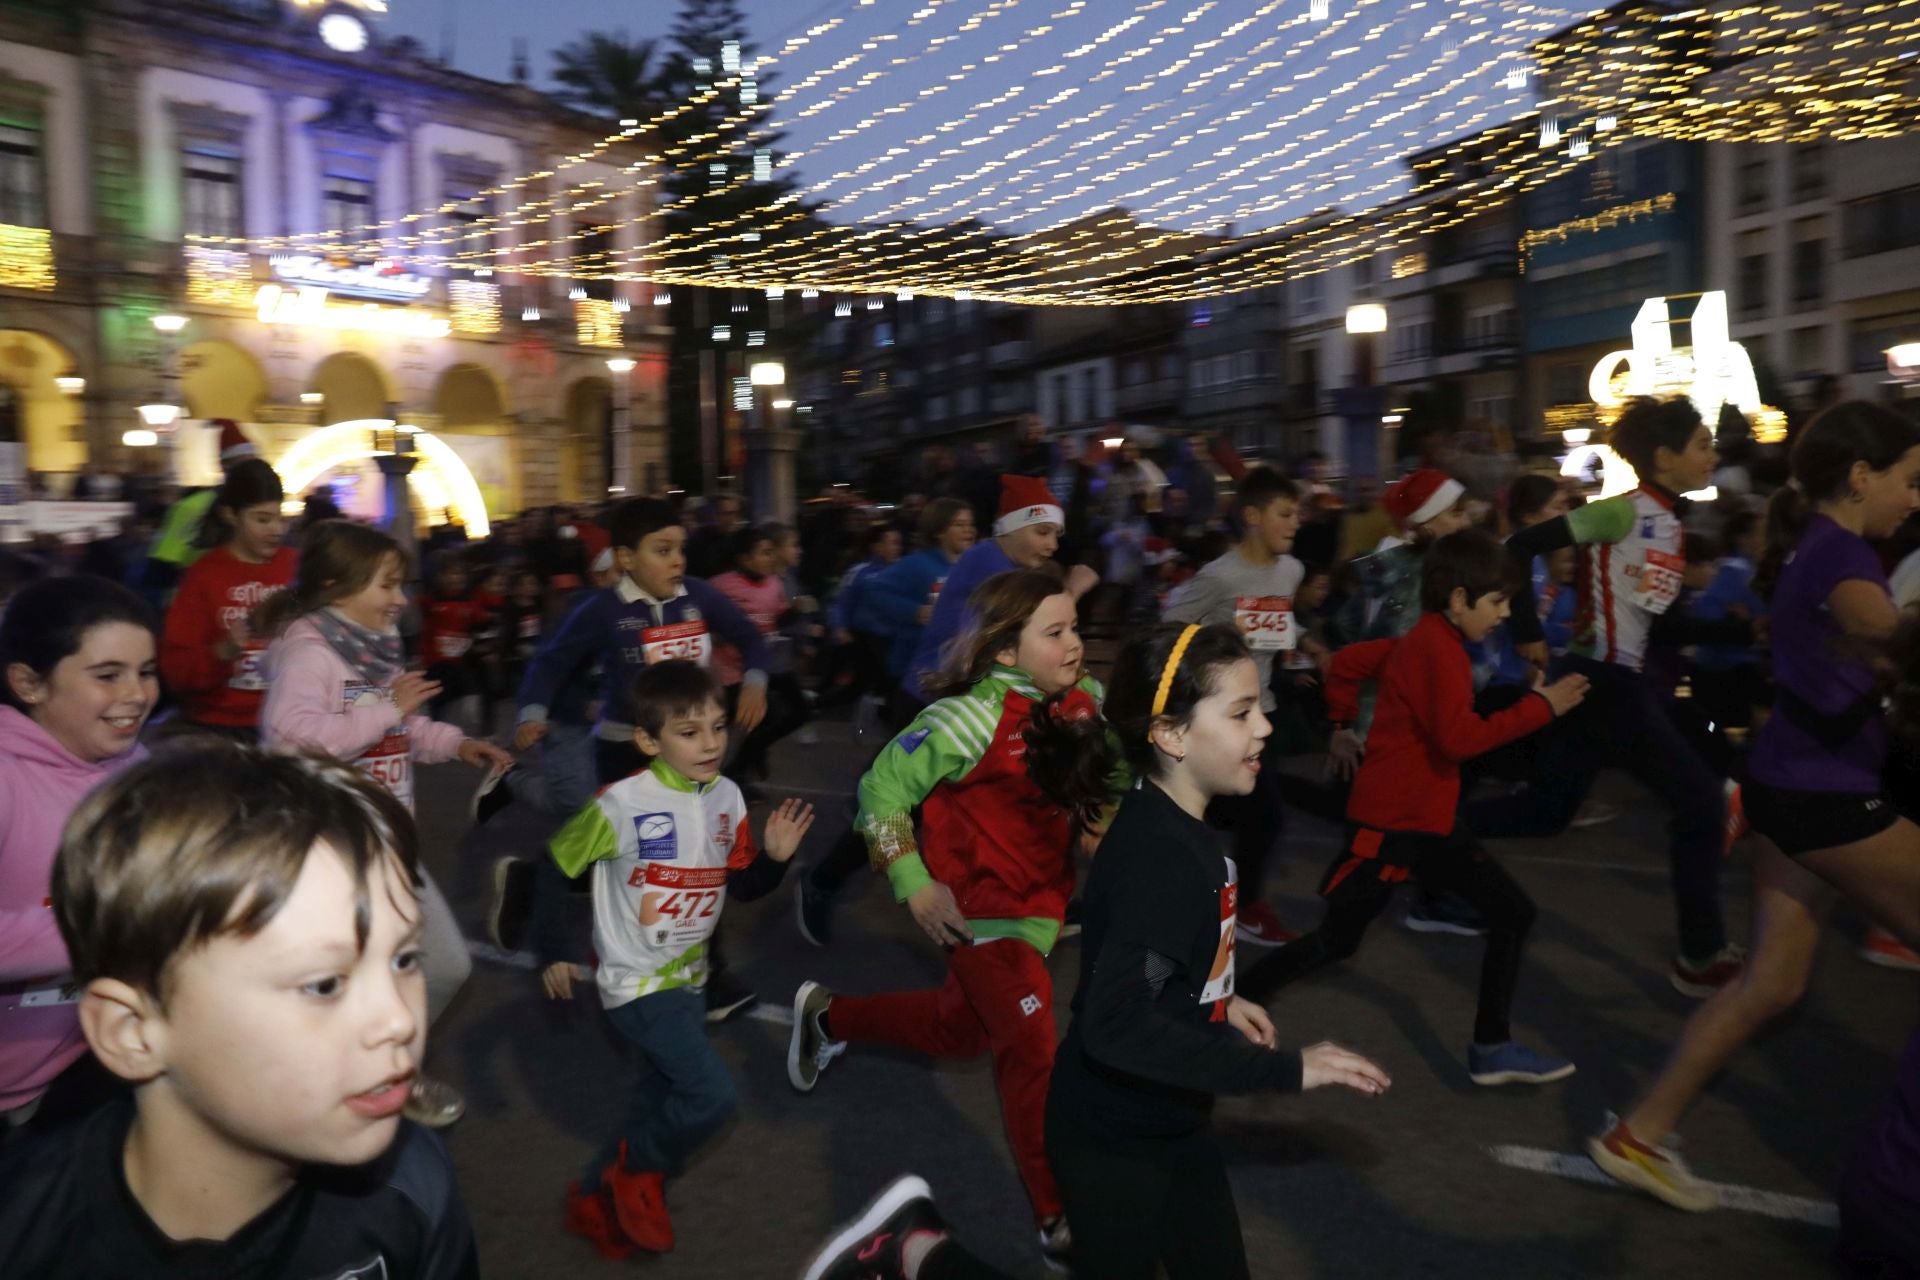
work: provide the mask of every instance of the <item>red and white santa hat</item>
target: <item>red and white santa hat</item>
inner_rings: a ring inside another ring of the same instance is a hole
[[[1429,521],[1453,507],[1465,494],[1464,486],[1441,471],[1433,468],[1423,468],[1388,487],[1382,495],[1382,505],[1401,530],[1411,529]]]
[[[259,450],[245,435],[235,420],[222,418],[213,420],[208,425],[220,428],[219,455],[222,466],[228,466],[244,458],[259,456]]]
[[[993,527],[993,536],[1001,536],[1031,525],[1047,523],[1064,528],[1064,513],[1043,478],[1005,474],[1001,480],[1001,495],[998,515]]]

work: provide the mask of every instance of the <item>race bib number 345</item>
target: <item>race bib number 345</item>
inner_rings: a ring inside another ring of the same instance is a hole
[[[1270,596],[1262,597],[1240,596],[1235,601],[1235,624],[1251,649],[1262,651],[1292,650],[1296,647],[1297,639],[1293,621],[1292,603],[1290,597]]]

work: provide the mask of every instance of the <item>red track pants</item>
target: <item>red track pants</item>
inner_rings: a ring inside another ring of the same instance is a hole
[[[884,1043],[942,1058],[973,1058],[990,1051],[1008,1140],[1038,1221],[1044,1222],[1062,1213],[1060,1195],[1045,1152],[1044,1119],[1047,1090],[1058,1038],[1052,1012],[1052,983],[1043,957],[1025,941],[1009,938],[951,949],[948,976],[941,988],[867,996],[835,995],[828,1016],[828,1031],[835,1039]]]

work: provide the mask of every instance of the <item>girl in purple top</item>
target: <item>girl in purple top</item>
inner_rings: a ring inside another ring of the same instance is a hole
[[[1837,888],[1910,945],[1920,940],[1920,829],[1881,794],[1880,776],[1888,743],[1879,683],[1898,618],[1882,568],[1867,540],[1888,537],[1920,503],[1920,426],[1884,406],[1852,401],[1831,408],[1811,422],[1792,450],[1793,485],[1775,494],[1768,512],[1768,549],[1754,584],[1770,598],[1776,705],[1753,750],[1744,804],[1756,841],[1752,948],[1742,974],[1697,1010],[1649,1093],[1588,1146],[1602,1170],[1683,1210],[1711,1209],[1717,1197],[1684,1166],[1667,1140],[1686,1108],[1717,1072],[1767,1021],[1797,1003],[1808,980],[1826,916]]]

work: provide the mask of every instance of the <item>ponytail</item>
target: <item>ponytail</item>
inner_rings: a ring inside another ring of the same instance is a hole
[[[1095,828],[1105,807],[1112,799],[1112,778],[1120,764],[1120,754],[1103,717],[1097,715],[1073,715],[1064,709],[1065,692],[1048,698],[1036,706],[1022,738],[1026,746],[1026,767],[1029,778],[1042,793],[1068,810],[1076,824],[1083,829]]]
[[[1766,510],[1766,546],[1753,578],[1752,588],[1760,598],[1770,598],[1778,582],[1786,561],[1804,533],[1810,516],[1810,510],[1805,495],[1794,481],[1777,491],[1769,500]]]

